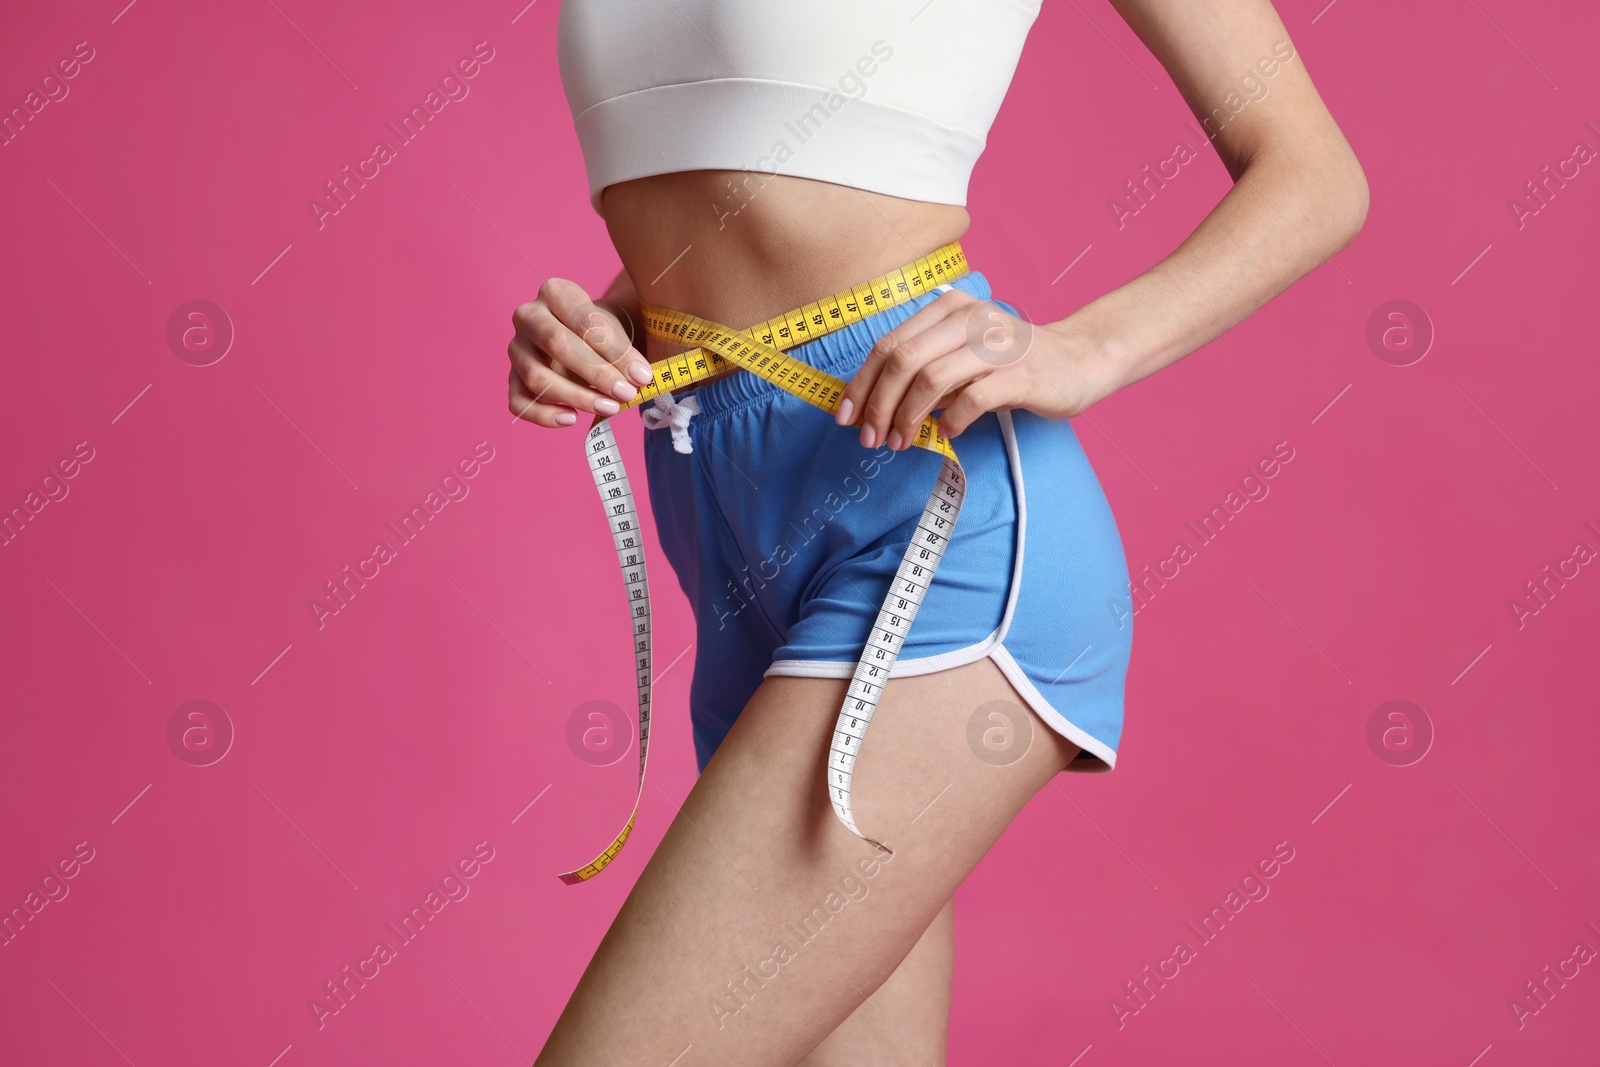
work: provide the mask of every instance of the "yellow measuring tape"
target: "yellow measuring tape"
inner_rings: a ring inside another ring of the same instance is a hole
[[[847,383],[786,354],[786,350],[943,287],[969,270],[959,242],[952,242],[923,257],[869,281],[744,330],[650,304],[641,306],[647,333],[663,341],[697,347],[653,366],[654,377],[623,410],[740,367],[832,415]],[[964,498],[965,481],[955,451],[930,413],[910,444],[942,454],[944,465],[859,660],[836,725],[830,752],[828,777],[835,813],[854,834],[888,852],[887,846],[863,834],[856,825],[851,805],[851,783],[856,755],[889,674],[945,549]],[[616,857],[632,832],[642,797],[648,749],[652,684],[651,620],[643,545],[635,503],[607,417],[598,416],[584,438],[589,465],[606,512],[623,573],[632,624],[637,681],[640,754],[638,789],[630,819],[610,845],[590,863],[559,876],[568,885],[593,878]]]

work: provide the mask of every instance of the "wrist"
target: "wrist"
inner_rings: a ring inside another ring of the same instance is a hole
[[[1115,336],[1094,328],[1075,315],[1040,327],[1052,335],[1062,356],[1063,370],[1076,410],[1070,414],[1076,414],[1107,398],[1134,380],[1127,371],[1131,364],[1125,345]]]

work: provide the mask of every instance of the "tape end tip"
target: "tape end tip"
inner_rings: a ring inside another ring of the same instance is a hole
[[[567,885],[573,885],[581,883],[583,880],[576,872],[557,875],[561,882]]]

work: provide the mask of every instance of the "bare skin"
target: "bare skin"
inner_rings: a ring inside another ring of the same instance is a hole
[[[1022,700],[989,660],[890,683],[858,762],[854,800],[860,826],[896,850],[869,878],[855,866],[877,855],[836,820],[826,793],[823,762],[846,682],[772,677],[761,686],[690,793],[585,972],[536,1062],[542,1065],[663,1064],[942,1065],[953,958],[951,894],[1027,800],[1074,756],[1077,748],[1030,715],[1035,739],[1021,760],[998,769],[965,749],[966,718],[987,699]],[[1352,241],[1367,214],[1367,187],[1360,167],[1312,84],[1269,0],[1111,0],[1168,72],[1236,183],[1191,235],[1157,265],[1057,322],[1035,324],[1032,344],[1014,359],[982,358],[969,347],[968,319],[992,312],[964,292],[943,294],[878,341],[849,385],[838,421],[859,426],[864,444],[902,448],[930,410],[953,437],[986,411],[1020,409],[1066,418],[1176,361],[1229,329]],[[967,232],[967,212],[801,178],[705,169],[638,179],[606,188],[601,209],[624,268],[597,304],[578,283],[553,277],[513,315],[509,408],[523,420],[554,429],[615,411],[649,375],[645,363],[681,351],[634,333],[641,299],[743,328],[906,263]],[[772,963],[775,935],[816,907],[854,871],[862,889],[786,960]],[[1239,110],[1226,104],[1232,92],[1271,56],[1270,94]]]
[[[907,956],[879,988],[800,1063],[805,1067],[892,1067],[899,1064],[944,1064],[954,964],[954,901],[948,901]]]
[[[887,860],[841,825],[831,809],[824,774],[835,710],[843,699],[846,680],[775,677],[764,681],[695,785],[595,954],[537,1063],[669,1064],[736,1064],[921,1065],[943,1062],[949,961],[927,969],[945,994],[919,1005],[916,991],[879,989],[949,903],[952,893],[1025,803],[1073,758],[1078,749],[1033,719],[1032,742],[1016,762],[1000,767],[981,761],[967,747],[967,725],[976,707],[989,700],[1019,698],[988,659],[936,674],[902,679],[890,687],[856,763],[857,818],[896,851]],[[849,1047],[812,1051],[845,1021]],[[813,918],[808,941],[796,928]]]
[[[715,321],[745,326],[878,275],[965,234],[971,221],[964,207],[913,201],[819,181],[755,173],[703,170],[676,173],[615,184],[604,191],[602,204],[608,230],[631,279],[642,280],[640,294],[654,304],[693,311]],[[816,248],[828,248],[826,256],[813,254]]]

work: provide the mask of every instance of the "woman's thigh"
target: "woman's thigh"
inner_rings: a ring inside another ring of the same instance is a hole
[[[954,955],[953,899],[948,901],[890,977],[799,1063],[798,1067],[942,1067],[945,1063],[951,1001]]]
[[[1022,806],[1075,756],[1078,748],[1035,719],[1028,749],[1002,764],[969,748],[969,723],[990,700],[1010,700],[1032,716],[998,668],[986,658],[957,668],[889,682],[855,766],[853,803],[858,826],[894,849],[886,856],[845,829],[832,810],[825,777],[829,742],[848,681],[775,676],[764,681],[698,779],[588,966],[538,1060],[538,1064],[794,1064],[811,1051],[887,979]]]

